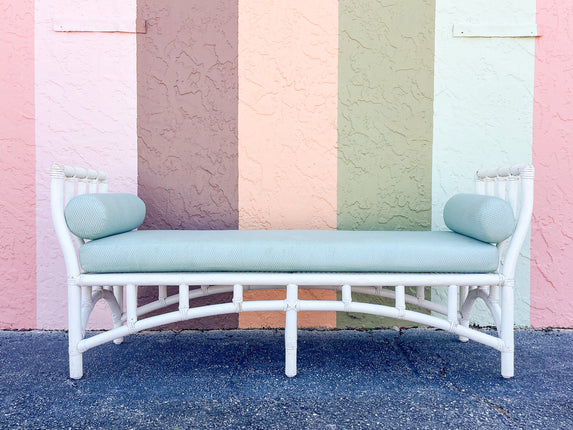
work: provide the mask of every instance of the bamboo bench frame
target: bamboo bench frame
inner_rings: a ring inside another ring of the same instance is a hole
[[[297,374],[297,312],[302,311],[333,311],[358,312],[406,320],[448,331],[459,336],[462,341],[473,340],[501,351],[501,375],[506,378],[514,377],[514,290],[516,266],[520,251],[528,233],[532,213],[534,168],[530,165],[478,171],[475,175],[476,193],[500,197],[508,201],[512,207],[517,221],[513,235],[497,245],[501,255],[498,270],[491,273],[268,273],[254,272],[116,273],[94,274],[82,273],[77,250],[85,241],[69,233],[64,216],[64,205],[75,195],[108,191],[108,176],[106,172],[54,164],[51,170],[51,211],[57,237],[63,252],[67,272],[69,347],[69,375],[76,380],[83,376],[83,352],[107,342],[121,343],[126,335],[170,323],[208,316],[232,313],[262,311],[285,311],[285,374],[290,377]],[[105,300],[110,308],[114,328],[86,338],[86,325],[91,312],[98,300]],[[497,329],[496,336],[469,327],[470,313],[477,298],[483,300],[491,313]],[[286,288],[286,300],[243,301],[244,290]],[[299,300],[298,287],[340,290],[342,300]],[[233,292],[232,302],[189,308],[189,301],[201,296]],[[157,301],[140,306],[137,302],[137,286],[158,286]],[[394,299],[394,306],[355,302],[352,297],[353,292]],[[447,303],[443,305],[425,298],[425,287],[447,288]],[[178,310],[149,317],[144,315],[176,303],[180,304]],[[407,308],[410,303],[445,317],[417,312]],[[167,295],[167,286],[179,286],[179,294]],[[406,287],[415,287],[416,295],[406,294]],[[189,286],[202,286],[194,290]]]

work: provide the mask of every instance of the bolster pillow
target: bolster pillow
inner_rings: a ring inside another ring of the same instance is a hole
[[[451,197],[444,207],[443,215],[445,223],[448,228],[453,231],[476,239],[488,243],[499,243],[512,235],[515,227],[515,222],[512,208],[509,203],[500,198],[496,197],[474,194],[458,194]]]
[[[81,238],[93,240],[133,230],[141,225],[145,217],[146,209],[144,202],[136,195],[124,193],[95,193],[79,195],[70,200],[65,209],[65,217],[69,230],[75,235]]]

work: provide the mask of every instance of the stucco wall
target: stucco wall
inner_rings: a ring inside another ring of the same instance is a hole
[[[295,0],[287,2],[279,1],[251,0],[240,3],[239,77],[240,81],[239,121],[239,186],[240,228],[336,228],[337,51],[338,9],[336,0]]]
[[[34,0],[0,0],[0,13],[3,23],[0,33],[0,57],[2,61],[0,68],[0,141],[1,155],[0,182],[2,186],[2,196],[0,200],[0,271],[2,278],[0,285],[0,328],[34,328],[36,324],[36,288],[35,195],[34,96]]]
[[[62,328],[67,326],[66,317],[67,292],[63,259],[54,234],[49,210],[49,172],[53,162],[107,169],[111,179],[110,191],[136,192],[137,163],[136,104],[136,43],[135,32],[117,32],[117,23],[135,23],[136,13],[135,0],[44,0],[35,2],[36,147],[37,241],[37,328]],[[109,312],[101,302],[91,320],[91,327],[109,326]],[[54,32],[54,25],[59,23],[73,23],[73,28],[80,31]],[[82,31],[94,22],[99,22],[101,31]]]
[[[375,230],[429,230],[431,219],[432,137],[433,111],[435,1],[408,0],[396,2],[386,2],[355,0],[341,0],[339,13],[338,146],[338,229]],[[405,325],[392,319],[364,314],[337,313],[337,327],[373,327]],[[392,300],[357,294],[354,299],[371,303],[381,303],[392,306]]]
[[[473,174],[478,168],[502,166],[530,162],[532,150],[533,63],[534,53],[534,37],[453,37],[454,25],[466,24],[481,25],[500,25],[535,24],[535,0],[510,0],[503,2],[492,0],[436,0],[436,38],[434,104],[434,128],[432,186],[432,228],[437,229],[444,228],[442,213],[443,207],[449,197],[458,192],[471,192],[473,188]],[[527,242],[519,264],[516,291],[516,325],[529,325],[529,251]],[[479,300],[471,319],[482,324],[491,324],[484,307]],[[433,295],[443,297],[446,291],[435,289]]]
[[[198,229],[238,228],[237,193],[237,105],[238,95],[237,54],[238,22],[236,1],[171,0],[167,2],[159,0],[139,0],[138,5],[138,16],[147,22],[147,33],[138,35],[138,160],[139,168],[138,191],[147,206],[147,216],[143,228]]]
[[[251,0],[239,2],[239,226],[243,229],[261,228],[265,229],[294,228],[335,229],[337,220],[336,205],[336,171],[338,8],[338,0],[302,0],[282,1]],[[261,315],[243,312],[240,316],[240,326],[284,326],[284,317],[277,313]],[[336,324],[335,313],[301,313],[299,320],[301,325],[331,327]],[[256,297],[284,297],[284,293],[246,292],[245,299]],[[334,298],[331,292],[309,292],[309,298]]]
[[[137,36],[138,92],[138,194],[146,202],[147,214],[142,229],[238,229],[238,146],[237,137],[238,91],[237,51],[238,47],[238,6],[236,1],[220,0],[213,1],[195,0],[139,0],[138,5],[138,17],[147,22],[147,32]],[[238,315],[229,315],[196,319],[177,325],[186,328],[233,328],[237,326]],[[139,292],[140,303],[147,303],[157,296],[157,287],[140,287]],[[231,300],[230,293],[202,299],[203,304]]]
[[[371,215],[358,211],[339,221],[337,195],[345,187],[337,163],[352,160],[344,155],[357,147],[350,137],[347,148],[337,144],[337,126],[345,139],[367,130],[374,149],[385,136],[376,127],[387,126],[392,109],[407,85],[416,86],[410,68],[383,69],[384,63],[361,61],[372,43],[373,58],[392,56],[392,45],[411,41],[395,40],[379,22],[392,23],[391,8],[417,7],[417,2],[331,0],[311,1],[279,1],[87,0],[0,0],[5,29],[0,30],[0,52],[4,61],[0,71],[0,140],[2,151],[0,176],[5,186],[0,208],[5,215],[0,223],[2,257],[0,267],[6,278],[0,289],[0,328],[66,328],[66,291],[64,266],[49,216],[49,166],[54,162],[99,167],[104,165],[111,175],[111,191],[137,192],[138,163],[143,170],[139,189],[150,200],[149,226],[225,228],[325,228],[370,226]],[[529,286],[529,256],[526,248],[518,266],[516,321],[518,325],[573,326],[571,312],[572,209],[569,196],[573,98],[571,38],[573,7],[569,1],[537,0],[537,13],[540,37],[453,37],[453,27],[459,24],[508,27],[517,24],[535,25],[536,0],[436,0],[432,144],[432,228],[444,228],[441,212],[445,201],[454,193],[472,190],[472,172],[478,167],[534,160],[537,170],[531,258],[531,292]],[[137,72],[136,5],[153,7],[145,40],[148,57]],[[347,164],[359,174],[375,171],[390,159],[366,157]],[[428,103],[426,89],[405,94],[404,109],[419,102]],[[99,305],[90,327],[109,326],[109,315],[105,305]],[[362,67],[372,87],[356,85],[346,77],[359,74]],[[388,198],[390,209],[411,210],[410,202]],[[176,12],[172,22],[184,21],[179,27],[164,24],[170,4]],[[333,315],[304,323],[310,325],[334,325]],[[384,193],[405,192],[402,179]],[[267,325],[264,319],[244,320],[241,326]],[[381,107],[368,98],[377,91],[377,98],[392,100]],[[403,32],[414,20],[397,23],[394,30]],[[178,187],[186,188],[191,177],[193,191],[183,197]],[[417,187],[422,207],[430,193]],[[234,8],[236,17],[221,21],[225,11]],[[474,321],[490,324],[481,309]],[[137,128],[138,78],[141,121]],[[363,40],[355,39],[356,27],[367,34]],[[219,19],[212,20],[200,11],[211,10]],[[402,140],[391,151],[406,151]],[[272,324],[282,325],[282,316],[276,314]],[[402,138],[394,127],[385,134]],[[164,189],[148,186],[165,180]],[[399,82],[390,95],[382,91]],[[420,54],[402,61],[421,61]],[[213,99],[218,92],[231,98]],[[357,176],[349,168],[348,181]],[[194,142],[210,140],[209,147]],[[201,46],[183,46],[191,40]],[[427,228],[424,219],[415,228]],[[353,18],[361,10],[365,19]],[[214,142],[227,142],[214,150]],[[175,169],[177,178],[166,175]],[[407,39],[418,35],[406,32]]]
[[[431,206],[434,40],[435,0],[404,0],[397,2],[388,2],[353,0],[340,0],[339,99],[338,122],[338,229],[385,230],[430,230]]]
[[[553,0],[537,0],[538,13],[537,20],[542,36],[537,40],[535,58],[535,92],[533,137],[534,141],[533,159],[536,167],[536,191],[532,232],[531,315],[531,324],[535,327],[557,326],[562,327],[573,327],[573,262],[573,201],[572,197],[573,173],[573,153],[571,144],[573,139],[573,57],[571,48],[573,44],[573,3],[569,1]]]

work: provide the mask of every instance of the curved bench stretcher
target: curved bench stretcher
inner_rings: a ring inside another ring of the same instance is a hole
[[[132,231],[90,241],[79,238],[70,232],[64,213],[65,206],[75,195],[107,193],[108,178],[105,172],[55,164],[52,168],[51,204],[54,227],[63,252],[67,271],[70,377],[76,379],[83,377],[82,353],[109,341],[120,343],[126,335],[170,323],[220,314],[262,311],[285,311],[285,374],[290,377],[297,374],[297,312],[302,311],[331,311],[358,312],[401,319],[442,329],[458,335],[461,341],[473,340],[489,346],[501,352],[501,375],[506,378],[514,376],[514,283],[517,260],[529,229],[533,203],[533,167],[529,165],[478,171],[475,176],[477,194],[500,197],[509,202],[517,221],[512,235],[498,244],[487,243],[453,232],[246,231],[184,232]],[[106,300],[111,311],[114,328],[86,338],[85,329],[91,312],[98,300]],[[469,327],[471,310],[477,299],[484,300],[497,326],[497,335],[490,335]],[[244,290],[284,288],[287,292],[284,300],[243,301]],[[341,300],[301,300],[298,296],[298,288],[341,290]],[[198,297],[233,292],[232,302],[190,308],[189,302]],[[140,306],[137,302],[137,286],[158,286],[157,301]],[[394,299],[394,307],[353,301],[353,292]],[[426,297],[426,287],[447,288],[447,304],[434,303]],[[149,317],[145,315],[176,303],[178,310]],[[179,286],[178,294],[168,295],[166,286]],[[428,314],[413,311],[410,304],[432,311]]]

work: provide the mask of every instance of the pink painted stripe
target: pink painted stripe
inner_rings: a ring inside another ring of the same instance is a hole
[[[537,0],[537,22],[542,35],[536,43],[534,112],[533,131],[533,160],[536,167],[536,192],[532,230],[531,275],[531,323],[533,327],[573,327],[573,313],[571,309],[573,302],[573,208],[573,153],[570,146],[573,129],[573,56],[570,49],[573,44],[573,5],[570,1],[554,0]]]
[[[67,293],[64,263],[53,229],[49,206],[49,172],[51,164],[55,162],[108,170],[110,177],[110,191],[137,193],[137,130],[136,33],[60,32],[53,31],[54,22],[63,18],[85,22],[88,29],[91,22],[136,21],[136,0],[122,1],[102,0],[95,2],[78,2],[67,0],[35,1],[36,26],[35,31],[36,60],[35,69],[36,83],[37,247],[37,327],[44,329],[59,329],[67,327]],[[110,315],[106,305],[100,302],[90,320],[90,328],[110,327]]]
[[[0,228],[1,246],[0,271],[2,278],[0,285],[0,329],[21,328],[34,328],[36,321],[36,283],[35,260],[36,251],[35,222],[35,202],[34,99],[34,0],[0,0],[0,8],[2,12],[3,24],[0,30],[0,56],[2,63],[0,70],[0,137],[2,153],[1,159],[0,180],[2,187],[2,197],[0,201]]]

